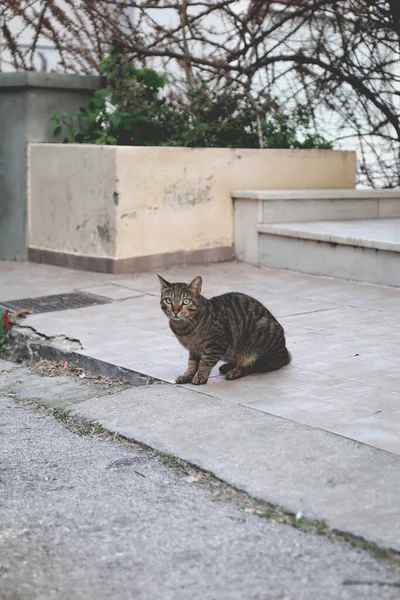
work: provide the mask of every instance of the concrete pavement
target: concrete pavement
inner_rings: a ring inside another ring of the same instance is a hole
[[[400,455],[400,289],[307,275],[231,262],[190,268],[169,269],[164,275],[171,280],[188,281],[198,274],[203,275],[203,292],[207,297],[236,289],[249,294],[263,302],[284,325],[292,362],[287,368],[267,375],[252,375],[234,382],[225,381],[216,367],[208,384],[195,391],[308,425],[324,429]],[[12,263],[0,263],[0,301],[76,291],[99,295],[111,300],[109,304],[31,315],[23,323],[28,337],[35,333],[41,336],[40,343],[72,350],[80,361],[91,361],[90,368],[95,368],[95,361],[111,365],[114,369],[140,373],[172,383],[186,366],[187,354],[174,337],[159,306],[159,284],[155,273],[114,276],[73,271],[43,265]]]
[[[326,519],[330,526],[363,536],[382,545],[400,550],[400,510],[398,501],[400,464],[400,362],[398,351],[400,328],[400,289],[354,283],[232,263],[204,266],[197,270],[204,275],[205,293],[211,295],[238,288],[262,300],[284,324],[294,361],[289,367],[275,373],[247,377],[232,383],[215,373],[208,384],[200,389],[187,386],[183,389],[168,384],[186,363],[185,353],[173,337],[158,305],[158,284],[154,273],[131,276],[114,276],[77,272],[40,265],[0,263],[0,301],[79,290],[102,295],[113,301],[105,305],[28,316],[19,329],[25,337],[27,355],[37,349],[80,361],[85,368],[111,369],[115,376],[131,376],[130,382],[145,384],[154,377],[167,382],[156,387],[133,388],[116,397],[97,394],[72,409],[83,418],[99,422],[108,428],[191,461],[260,497],[315,518]],[[193,269],[171,269],[166,275],[170,279],[184,280],[193,274]]]

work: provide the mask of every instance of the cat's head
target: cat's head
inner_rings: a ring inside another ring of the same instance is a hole
[[[201,292],[202,280],[200,276],[196,277],[190,284],[182,283],[171,283],[162,278],[159,274],[158,276],[161,287],[161,298],[160,303],[162,309],[168,318],[178,322],[184,320],[193,318],[199,309],[199,297]]]

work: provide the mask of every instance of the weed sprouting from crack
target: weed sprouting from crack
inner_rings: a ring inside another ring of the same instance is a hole
[[[56,418],[59,419],[64,419],[65,415],[65,409],[61,407],[56,407],[58,406],[52,408],[51,414]]]
[[[92,425],[88,425],[81,430],[81,435],[92,435],[97,436],[104,435],[109,436],[109,432],[100,424],[99,423]]]
[[[74,429],[81,435],[91,435],[95,436],[106,435],[107,439],[110,435],[110,432],[104,428],[100,423],[96,423],[94,424],[83,424],[79,427]],[[68,425],[71,425],[71,421],[66,408],[56,406],[51,409],[50,413],[56,418],[62,421]],[[41,405],[41,410],[46,410],[45,406]]]

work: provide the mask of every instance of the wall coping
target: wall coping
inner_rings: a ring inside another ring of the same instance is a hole
[[[367,189],[365,190],[348,188],[350,189],[312,189],[290,190],[234,190],[231,198],[245,200],[296,200],[341,199],[352,199],[357,200],[385,198],[388,199],[400,199],[400,188],[388,189]]]
[[[51,146],[64,148],[69,147],[81,148],[80,147],[100,149],[105,147],[125,151],[130,150],[135,151],[156,150],[161,152],[172,151],[177,153],[183,151],[198,152],[219,153],[223,150],[235,154],[239,154],[244,152],[253,153],[265,153],[266,157],[270,153],[281,155],[290,154],[297,157],[306,156],[312,154],[321,154],[325,153],[328,157],[335,154],[350,155],[356,155],[355,150],[314,149],[276,148],[252,148],[240,147],[236,148],[226,147],[205,147],[197,146],[193,147],[183,146],[146,146],[124,145],[103,145],[92,143],[71,143],[67,144],[59,142],[53,142],[49,143],[41,142],[30,142],[29,146]],[[240,190],[238,193],[248,193]],[[1,74],[0,76],[0,85],[1,83]]]
[[[0,73],[0,93],[18,90],[39,88],[71,90],[95,90],[100,88],[102,84],[102,77],[93,75],[83,75],[26,71],[18,71],[20,72]]]

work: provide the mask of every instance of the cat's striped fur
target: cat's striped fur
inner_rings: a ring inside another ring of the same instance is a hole
[[[220,372],[226,374],[227,379],[235,379],[254,372],[265,372],[279,369],[290,362],[290,355],[286,347],[285,336],[283,328],[273,315],[256,299],[241,293],[228,293],[208,299],[201,295],[202,279],[197,276],[190,284],[180,283],[170,283],[158,275],[161,286],[161,308],[169,319],[170,327],[179,341],[189,352],[188,368],[184,374],[176,378],[176,383],[206,384],[213,367],[221,360],[227,361],[220,368]]]

